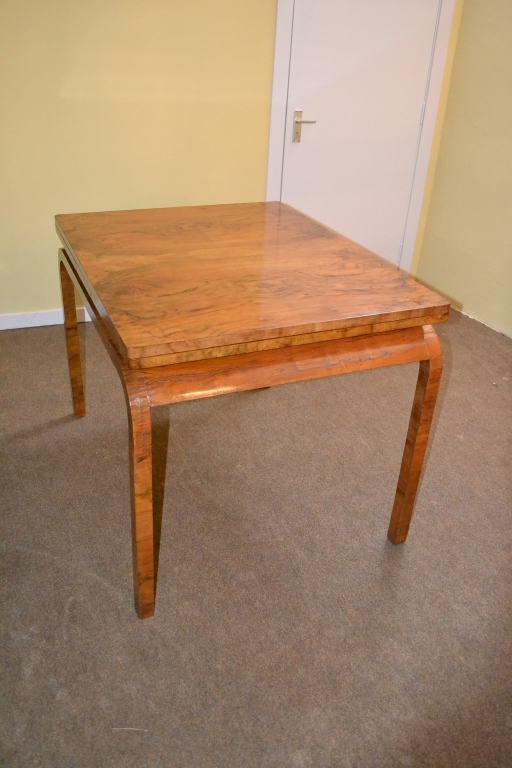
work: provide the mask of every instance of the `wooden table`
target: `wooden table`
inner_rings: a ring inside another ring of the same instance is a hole
[[[431,324],[447,319],[449,302],[369,251],[283,204],[274,202],[62,215],[56,217],[56,229],[64,247],[59,253],[68,358],[75,415],[83,417],[85,410],[81,357],[77,327],[74,285],[80,290],[121,378],[126,397],[129,422],[134,587],[137,612],[142,619],[155,613],[151,408],[165,404],[411,362],[421,363],[388,536],[397,545],[407,537],[442,369],[442,350]]]

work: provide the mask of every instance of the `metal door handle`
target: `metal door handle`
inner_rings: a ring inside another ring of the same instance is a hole
[[[297,143],[301,141],[301,126],[304,124],[314,124],[318,121],[314,120],[306,120],[302,118],[303,110],[296,109],[298,110],[294,110],[293,131],[292,142]]]

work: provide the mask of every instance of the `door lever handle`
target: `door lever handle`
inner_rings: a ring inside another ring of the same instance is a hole
[[[296,109],[294,112],[293,126],[293,130],[292,143],[299,143],[301,140],[301,126],[304,124],[314,124],[318,121],[314,120],[306,120],[302,118],[303,110]]]

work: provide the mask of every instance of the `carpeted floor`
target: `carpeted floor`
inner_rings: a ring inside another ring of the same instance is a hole
[[[87,416],[73,420],[62,327],[6,331],[0,334],[0,494],[2,510],[2,754],[6,768],[213,768],[481,768],[512,766],[512,476],[512,341],[454,312],[449,323],[439,328],[446,356],[446,370],[423,481],[408,542],[397,548],[385,541],[415,381],[415,365],[177,405],[157,413],[154,438],[158,448],[157,503],[162,519],[156,616],[140,622],[133,610],[126,412],[118,376],[91,326],[81,329],[87,337]]]

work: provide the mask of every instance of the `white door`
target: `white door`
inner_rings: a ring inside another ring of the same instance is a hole
[[[280,199],[407,269],[412,253],[403,259],[404,238],[415,239],[407,230],[412,206],[416,205],[416,226],[428,162],[423,159],[423,178],[417,178],[422,140],[432,139],[423,135],[423,118],[429,97],[435,114],[438,99],[431,93],[433,60],[436,53],[442,56],[438,43],[442,0],[294,0],[282,167]],[[311,124],[301,124],[301,142],[292,141],[295,110],[302,110],[304,120],[316,120]],[[415,184],[422,188],[415,193]]]

